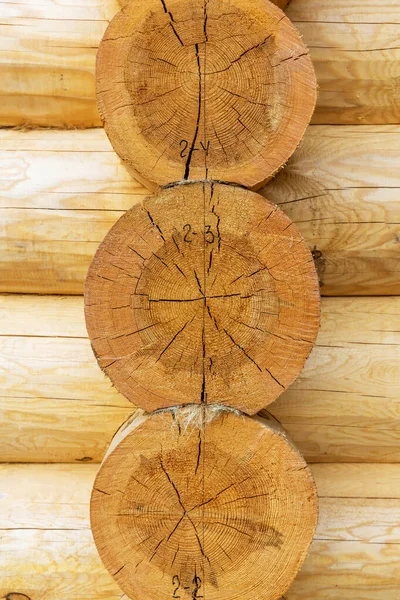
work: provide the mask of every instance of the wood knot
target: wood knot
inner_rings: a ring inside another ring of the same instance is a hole
[[[323,255],[322,251],[318,250],[316,246],[315,245],[312,251],[312,256],[314,260],[315,267],[317,271],[319,282],[321,288],[324,284],[322,280],[322,276],[324,273],[326,269],[326,259]]]

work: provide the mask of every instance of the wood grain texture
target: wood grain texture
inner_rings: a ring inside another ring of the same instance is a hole
[[[313,114],[317,95],[315,74],[308,51],[294,26],[281,10],[266,0],[230,0],[224,4],[199,0],[175,0],[171,3],[157,0],[138,0],[128,3],[112,20],[100,42],[96,64],[96,97],[100,115],[106,132],[115,150],[133,174],[153,189],[176,181],[206,179],[233,182],[255,190],[271,178],[292,154],[301,140]]]
[[[0,47],[4,58],[0,64],[0,125],[12,125],[28,123],[45,126],[99,126],[101,122],[96,109],[94,76],[96,51],[101,38],[110,20],[126,2],[114,0],[95,0],[89,4],[83,0],[61,5],[49,1],[32,0],[28,3],[16,3],[11,0],[4,0],[0,6]],[[397,25],[400,21],[400,11],[396,0],[382,2],[334,0],[322,3],[315,0],[292,0],[287,9],[288,16],[298,28],[310,50],[317,74],[320,91],[313,123],[351,124],[399,123],[399,104],[397,100],[400,73]],[[282,7],[282,0],[274,2]]]
[[[50,0],[36,0],[26,3],[5,0],[0,6],[0,46],[2,53],[0,68],[0,125],[7,126],[29,123],[46,126],[100,126],[100,121],[94,99],[95,94],[94,67],[97,47],[109,21],[120,8],[116,0],[95,0],[89,3],[82,0],[61,5]]]
[[[114,432],[133,410],[132,404],[116,391],[98,369],[86,335],[83,312],[83,297],[51,297],[6,295],[0,297],[1,394],[0,401],[0,460],[16,462],[31,461],[48,462],[101,461]],[[308,460],[314,462],[400,462],[399,442],[400,438],[399,368],[400,348],[400,299],[396,297],[378,298],[327,298],[322,301],[321,329],[314,349],[299,380],[268,408],[280,421]]]
[[[89,516],[89,498],[97,467],[93,465],[0,465],[0,529],[2,540],[0,555],[1,580],[0,593],[4,598],[8,594],[24,594],[32,599],[63,600],[70,598],[94,600],[122,600],[123,594],[102,565],[96,551],[90,531]],[[340,600],[344,597],[354,600],[398,600],[400,525],[398,506],[400,495],[400,465],[315,465],[312,467],[320,497],[320,520],[310,553],[297,579],[285,597],[289,600],[305,600],[312,597],[318,600]],[[380,495],[380,489],[385,490],[381,498],[373,498]],[[17,595],[10,600],[20,600]]]
[[[320,4],[314,14],[320,22],[295,22],[308,47],[316,73],[319,88],[317,106],[312,120],[313,124],[387,124],[399,122],[399,105],[398,100],[400,80],[400,48],[398,44],[398,25],[393,23],[353,23],[344,18],[342,22],[333,22],[337,15],[335,2],[323,4],[330,7],[329,22],[323,22],[321,15],[324,11]],[[375,7],[375,15],[377,19],[381,5]],[[348,2],[348,11],[354,6],[354,2]],[[293,11],[299,3],[293,0]]]
[[[315,67],[319,86],[319,95],[313,123],[330,124],[383,124],[399,122],[399,109],[398,96],[400,72],[399,63],[400,51],[398,41],[398,24],[400,20],[399,3],[395,0],[388,0],[377,4],[374,0],[356,1],[337,0],[322,3],[315,0],[292,0],[287,11],[289,18],[294,21],[310,50],[310,54]]]
[[[379,127],[375,126],[337,127],[310,127],[301,146],[282,172],[264,188],[263,194],[282,208],[299,228],[313,250],[323,295],[341,295],[400,294],[398,253],[400,249],[400,207],[397,203],[399,183],[400,128],[393,126]]]
[[[375,0],[352,0],[351,3],[346,0],[333,0],[328,3],[322,3],[318,0],[291,0],[287,13],[290,19],[297,21],[309,21],[362,23],[384,23],[391,22],[396,24],[400,22],[400,7],[397,0],[382,0],[378,6]]]
[[[103,131],[99,129],[83,131],[32,131],[24,133],[10,130],[0,130],[0,139],[3,144],[3,151],[0,155],[0,201],[2,221],[0,248],[1,252],[0,269],[3,291],[13,291],[47,293],[83,293],[83,284],[89,264],[99,244],[115,221],[133,204],[146,196],[148,192],[129,175],[114,153]]]
[[[102,130],[74,131],[38,131],[24,132],[1,130],[0,135],[0,203],[1,229],[0,292],[60,293],[81,294],[87,269],[99,243],[123,212],[148,195],[147,191],[131,177],[119,161]],[[376,126],[342,127],[314,126],[309,128],[302,144],[285,169],[262,191],[265,197],[277,203],[295,223],[314,252],[323,295],[400,294],[400,225],[399,177],[400,126]]]
[[[160,600],[176,595],[187,600],[202,596],[215,600],[244,599],[277,600],[286,592],[304,562],[316,528],[318,509],[315,483],[305,462],[284,431],[274,419],[250,418],[241,416],[228,409],[217,414],[209,405],[190,409],[183,407],[146,416],[141,412],[115,436],[120,438],[104,461],[96,478],[90,502],[91,524],[96,546],[108,571],[132,600],[140,600],[144,597]],[[188,424],[188,419],[195,419],[196,426]]]
[[[182,404],[220,404],[253,414],[270,404],[296,379],[312,349],[319,329],[320,298],[318,280],[312,255],[295,226],[282,211],[258,194],[237,186],[199,182],[168,186],[125,213],[112,228],[98,249],[89,269],[85,285],[85,311],[87,330],[98,364],[119,392],[148,412]]]

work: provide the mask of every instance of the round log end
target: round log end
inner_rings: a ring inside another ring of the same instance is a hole
[[[221,600],[242,599],[277,600],[286,592],[304,561],[316,527],[318,509],[315,485],[305,462],[277,425],[260,418],[239,417],[231,412],[224,412],[200,428],[188,426],[188,411],[177,410],[164,412],[137,420],[125,431],[125,436],[104,462],[96,479],[91,501],[92,529],[97,547],[104,564],[131,600],[164,600],[168,598]]]
[[[319,287],[312,256],[298,230],[284,213],[259,195],[235,186],[193,183],[169,188],[135,206],[121,217],[100,245],[88,273],[85,294],[86,322],[93,349],[100,365],[118,390],[134,403],[150,412],[163,407],[199,403],[228,405],[252,415],[275,400],[298,376],[313,346],[319,328]]]
[[[208,179],[235,182],[253,189],[260,187],[286,162],[298,145],[311,118],[316,102],[316,78],[308,52],[296,30],[282,11],[267,0],[191,0],[133,0],[111,22],[99,47],[96,76],[98,105],[105,129],[115,150],[135,175],[152,188],[178,181]]]

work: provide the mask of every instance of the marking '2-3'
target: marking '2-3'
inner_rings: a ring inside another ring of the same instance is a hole
[[[193,231],[190,223],[183,225],[183,230],[185,231],[184,242],[189,243],[193,243],[193,236],[197,236],[197,232]],[[212,231],[211,225],[205,225],[204,234],[204,238],[206,242],[210,244],[214,243],[215,239],[215,235]]]

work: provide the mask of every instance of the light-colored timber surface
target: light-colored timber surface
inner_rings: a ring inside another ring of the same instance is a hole
[[[382,23],[391,22],[396,24],[400,22],[400,7],[396,0],[382,0],[377,7],[375,0],[340,0],[333,0],[328,3],[322,3],[318,0],[292,0],[288,8],[288,17],[295,21],[303,21],[308,20],[314,22],[318,20],[325,22],[372,23]]]
[[[2,295],[0,299],[1,388],[0,401],[0,452],[1,460],[15,462],[68,462],[101,461],[113,434],[134,409],[131,403],[118,393],[100,371],[93,356],[85,329],[82,297],[47,297],[24,295]],[[400,462],[400,375],[400,297],[377,298],[327,298],[322,301],[321,329],[314,349],[298,381],[268,408],[279,420],[309,462]]]
[[[17,296],[0,297],[1,386],[0,401],[0,461],[77,462],[55,465],[4,464],[0,466],[0,596],[13,600],[127,600],[101,564],[92,539],[88,513],[90,492],[98,466],[81,463],[101,460],[115,431],[132,410],[132,405],[115,391],[99,372],[90,350],[83,321],[83,299],[79,298]],[[285,600],[400,600],[399,447],[399,342],[400,320],[399,297],[324,298],[321,332],[301,380],[270,407],[306,456],[312,465],[320,496],[320,521],[310,555]],[[400,74],[399,48],[400,4],[397,0],[330,0],[292,0],[287,12],[308,45],[318,79],[319,93],[313,124],[352,125],[379,124],[383,127],[310,127],[301,148],[265,196],[277,202],[298,225],[314,253],[324,295],[399,294],[399,127],[386,125],[400,123],[398,95]],[[133,181],[112,152],[103,131],[0,131],[0,195],[2,228],[0,274],[2,292],[81,294],[87,267],[100,241],[122,213],[148,194],[142,186]],[[28,0],[3,0],[0,4],[0,127],[17,125],[91,127],[101,125],[95,104],[94,70],[97,46],[109,22],[124,3],[113,0]]]
[[[2,222],[0,244],[0,290],[4,292],[81,294],[88,266],[99,244],[111,227],[124,212],[150,193],[133,179],[113,152],[103,130],[80,131],[29,131],[0,130],[0,217]],[[302,144],[286,167],[262,192],[265,197],[278,204],[295,223],[314,253],[323,295],[387,295],[400,293],[400,203],[399,199],[400,179],[399,159],[400,149],[400,126],[310,126]]]
[[[89,522],[89,500],[92,486],[98,467],[93,465],[0,465],[0,533],[1,537],[0,562],[1,569],[0,594],[15,600],[39,598],[43,600],[122,600],[123,593],[102,565],[94,545]],[[400,499],[400,465],[382,465],[332,464],[312,466],[320,498],[320,520],[311,550],[299,575],[285,596],[286,600],[341,600],[345,598],[352,600],[397,600],[400,562],[400,526],[398,506]]]
[[[12,125],[30,123],[46,126],[63,126],[67,125],[88,127],[101,125],[95,103],[95,58],[98,45],[109,22],[120,9],[120,3],[115,0],[79,0],[62,4],[51,0],[31,0],[27,3],[4,0],[0,5],[0,26],[2,59],[0,63],[0,125]],[[322,3],[315,0],[292,0],[287,9],[287,15],[299,30],[310,52],[316,71],[320,92],[313,123],[341,124],[399,123],[398,89],[400,73],[398,39],[398,25],[400,21],[400,10],[398,0],[387,0],[378,4],[372,0],[352,2],[337,0]]]

